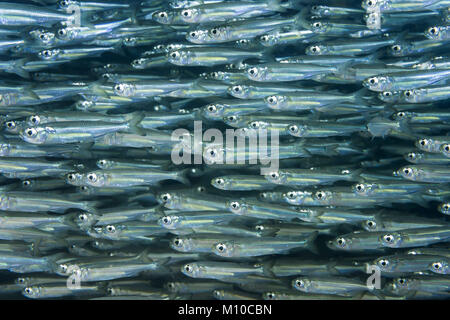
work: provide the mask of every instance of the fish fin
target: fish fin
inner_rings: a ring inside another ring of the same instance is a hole
[[[26,79],[30,78],[29,72],[24,70],[23,67],[28,60],[27,58],[22,58],[24,59],[21,59],[14,61],[12,68],[12,72],[18,75],[23,78],[27,78]]]
[[[317,231],[315,231],[311,233],[307,240],[307,244],[306,248],[311,252],[317,255],[319,254],[319,251],[315,240],[316,240],[317,237],[319,232]]]
[[[310,8],[308,7],[304,7],[294,18],[294,26],[299,27],[310,30],[308,29],[310,28],[309,23],[310,21],[306,18],[308,17],[310,12]]]
[[[98,210],[94,207],[99,203],[96,201],[85,201],[83,204],[84,210],[91,213],[96,213],[97,211]]]
[[[272,271],[272,267],[273,267],[276,261],[275,259],[269,259],[271,260],[267,260],[265,263],[261,263],[263,270],[263,274],[268,277],[275,277],[275,275]]]
[[[190,185],[191,183],[188,177],[189,171],[190,173],[190,168],[185,168],[187,169],[182,170],[177,173],[176,180],[186,185]]]
[[[134,116],[128,122],[129,128],[129,132],[137,134],[142,136],[146,135],[145,132],[145,130],[139,127],[140,122],[141,122],[145,115],[143,112],[136,112]]]

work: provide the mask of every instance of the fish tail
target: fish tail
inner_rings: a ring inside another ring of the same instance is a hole
[[[315,240],[316,240],[317,237],[319,232],[318,231],[314,231],[308,238],[307,240],[306,249],[307,249],[311,252],[318,255],[319,253],[319,251]]]
[[[26,79],[30,78],[29,72],[25,71],[23,68],[23,67],[28,60],[27,58],[22,58],[24,59],[19,59],[15,61],[14,62],[12,68],[13,73],[17,74],[18,75],[23,78],[27,78]]]
[[[129,128],[129,132],[134,133],[140,135],[145,135],[145,130],[139,127],[140,122],[141,122],[144,117],[145,116],[143,112],[133,112],[130,116],[130,117],[129,121],[127,121]]]
[[[304,7],[299,13],[294,16],[294,26],[301,27],[305,29],[309,29],[309,20],[306,18],[310,15],[309,14],[310,9],[307,7]]]
[[[182,170],[178,172],[176,176],[176,180],[186,185],[190,185],[191,183],[188,177],[189,171],[190,173],[190,168],[189,168]]]
[[[271,10],[279,12],[285,12],[286,10],[286,8],[282,5],[282,1],[280,0],[268,0],[268,6]]]

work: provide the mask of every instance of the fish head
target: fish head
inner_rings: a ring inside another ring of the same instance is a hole
[[[409,290],[414,290],[413,285],[414,287],[414,279],[409,279],[404,277],[400,277],[393,280],[388,284],[387,285],[387,290],[388,290],[397,295],[402,295],[407,294]]]
[[[223,104],[215,103],[211,104],[210,104],[202,108],[202,115],[206,117],[206,118],[215,119],[219,120],[222,115],[223,117],[223,114],[225,107]]]
[[[279,34],[274,32],[272,33],[270,33],[260,36],[259,40],[260,44],[264,46],[265,47],[270,47],[274,46],[278,43],[279,39]]]
[[[403,98],[406,102],[415,103],[420,102],[421,99],[420,98],[426,93],[424,90],[418,89],[415,89],[411,90],[407,90],[403,91],[402,96],[403,94]]]
[[[288,203],[293,204],[303,204],[305,200],[305,199],[313,197],[312,196],[312,194],[310,192],[300,191],[291,190],[283,194],[283,197]]]
[[[225,151],[224,148],[216,145],[210,145],[205,148],[203,152],[203,158],[205,162],[205,163],[210,165],[216,163],[221,164],[223,163]]]
[[[43,46],[46,45],[52,44],[55,40],[56,36],[55,33],[45,30],[40,29],[36,30],[33,30],[29,32],[30,37],[36,41]]]
[[[329,241],[327,244],[328,248],[332,249],[333,250],[349,250],[352,248],[352,244],[353,240],[351,237],[347,236],[339,236],[334,239]]]
[[[395,113],[392,115],[392,119],[397,121],[401,121],[411,119],[414,115],[414,113],[406,111],[402,111]]]
[[[376,186],[375,184],[365,183],[358,183],[352,186],[352,190],[355,194],[363,196],[367,196],[371,195],[376,188]]]
[[[248,86],[242,85],[235,85],[228,88],[227,91],[231,96],[242,99],[246,99],[249,98],[250,94],[250,89]]]
[[[211,40],[216,41],[223,41],[227,40],[228,36],[228,28],[225,26],[221,26],[219,27],[215,27],[209,30],[208,32],[208,36],[209,36]]]
[[[114,166],[115,162],[116,161],[105,159],[101,159],[96,162],[97,167],[101,169],[110,169]]]
[[[71,0],[61,0],[59,1],[58,2],[58,7],[63,10],[66,10],[71,9],[71,6],[80,6],[80,2],[79,1]]]
[[[270,127],[270,123],[265,121],[260,120],[258,121],[253,121],[247,122],[247,129],[257,130],[262,129],[269,129]],[[247,133],[251,134],[253,133],[249,132]]]
[[[308,278],[304,277],[300,277],[295,279],[292,281],[292,286],[297,290],[304,292],[309,292],[309,291],[313,285],[313,283]]]
[[[383,246],[393,248],[397,248],[401,245],[403,241],[403,237],[401,233],[397,232],[388,232],[390,233],[386,233],[380,236],[380,242]]]
[[[273,171],[264,176],[268,181],[277,184],[281,184],[285,183],[287,179],[287,175],[285,173],[278,171]]]
[[[69,185],[79,186],[84,184],[86,179],[86,175],[82,173],[75,172],[71,172],[71,173],[66,174],[65,179],[66,183],[71,184]]]
[[[327,54],[328,50],[326,46],[321,44],[316,44],[309,46],[305,49],[305,53],[308,55],[323,55]]]
[[[385,4],[386,0],[363,0],[361,5],[363,9],[364,9],[368,12],[372,12],[379,11],[383,6],[384,8]]]
[[[389,54],[395,57],[400,57],[405,56],[411,53],[412,48],[411,45],[405,42],[399,42],[401,43],[396,43],[393,45],[389,47]]]
[[[79,186],[77,190],[78,191],[83,194],[88,195],[92,195],[96,193],[96,188],[88,186],[82,185],[84,186]]]
[[[204,269],[199,263],[193,262],[194,263],[190,263],[184,264],[181,268],[181,272],[187,276],[195,278],[199,277],[203,274],[204,270],[202,269]]]
[[[28,286],[23,289],[22,294],[26,297],[34,299],[39,298],[41,295],[41,290],[42,290],[40,286]]]
[[[450,266],[449,262],[446,259],[442,258],[444,259],[437,260],[433,262],[429,265],[429,270],[435,273],[439,274],[443,274],[447,275],[450,274]]]
[[[215,243],[212,247],[212,252],[217,255],[223,257],[233,257],[235,253],[236,247],[235,243],[232,241],[223,241]]]
[[[395,269],[397,262],[396,260],[391,257],[385,256],[387,257],[381,257],[374,260],[372,264],[373,265],[377,266],[382,272],[389,272]]]
[[[47,116],[40,114],[42,115],[37,114],[33,114],[28,117],[26,121],[29,126],[37,126],[42,123],[46,123],[49,122],[49,118]]]
[[[312,196],[313,199],[318,202],[322,204],[327,204],[332,200],[333,196],[333,192],[324,190],[318,190],[320,191],[316,191]]]
[[[378,94],[378,98],[384,102],[391,103],[393,103],[398,102],[401,96],[401,93],[397,91],[384,91]]]
[[[22,128],[23,129],[26,125],[26,121],[11,120],[6,122],[5,123],[5,131],[12,134],[18,134]]]
[[[444,27],[440,26],[431,26],[433,27],[429,27],[424,33],[424,34],[428,39],[435,40],[442,40],[443,36],[443,31],[445,31]]]
[[[196,249],[195,240],[191,238],[183,237],[174,237],[170,242],[170,247],[175,250],[181,252],[191,252]]]
[[[169,292],[173,293],[177,293],[181,292],[185,290],[189,290],[189,289],[184,283],[178,282],[168,282],[164,284],[164,288],[168,290]]]
[[[444,156],[449,157],[450,157],[450,144],[447,143],[440,146],[440,151]]]
[[[376,76],[370,77],[364,80],[362,84],[370,90],[373,91],[381,92],[385,91],[389,91],[390,87],[391,87],[390,80],[387,76],[385,76],[379,75],[381,76]]]
[[[161,44],[157,46],[155,46],[155,48],[158,47],[163,46],[163,49],[159,48],[160,52],[169,52],[178,50],[182,49],[184,45],[182,44],[176,43],[172,43],[170,44],[166,44],[168,45]]]
[[[174,18],[175,17],[173,12],[169,11],[157,11],[152,14],[152,19],[157,22],[163,24],[170,24],[173,22]]]
[[[382,228],[375,218],[371,218],[361,222],[361,224],[362,228],[367,231],[370,232],[382,231],[381,230]]]
[[[384,19],[384,17],[380,14],[376,12],[372,12],[365,14],[363,19],[366,23],[367,27],[370,29],[375,29],[379,28],[380,24],[382,24]]]
[[[32,278],[26,277],[19,277],[15,279],[14,283],[22,287],[26,286],[30,283],[31,279]]]
[[[186,40],[187,40],[192,43],[199,44],[201,44],[207,42],[210,38],[208,30],[204,29],[195,29],[197,30],[192,30],[187,33],[186,36]]]
[[[136,90],[135,85],[128,83],[118,83],[113,86],[114,93],[120,96],[128,97],[133,96]]]
[[[171,51],[166,54],[167,60],[171,63],[179,66],[183,66],[192,62],[192,55],[190,51],[186,50],[174,50],[176,51]]]
[[[58,29],[56,33],[56,37],[61,40],[66,41],[74,40],[77,37],[81,30],[79,29],[81,28],[73,27],[67,27],[59,29]]]
[[[157,201],[161,204],[162,204],[167,208],[171,209],[175,209],[179,207],[182,201],[182,196],[173,192],[165,192],[157,195]]]
[[[56,60],[61,51],[60,49],[47,49],[42,51],[41,50],[38,54],[38,57],[42,60],[46,61],[51,60]]]
[[[313,5],[310,10],[311,14],[317,16],[321,17],[324,16],[328,16],[330,13],[330,9],[328,6],[318,5]]]
[[[181,217],[180,216],[172,215],[167,215],[162,217],[158,220],[158,224],[165,228],[170,229],[175,229],[180,226],[179,225],[181,221]]]
[[[136,59],[131,62],[131,66],[135,69],[145,69],[146,62],[150,61],[149,60],[148,58],[138,58],[140,59]]]
[[[73,215],[72,219],[75,224],[82,230],[87,230],[98,222],[99,218],[99,216],[95,214],[87,212],[74,212]]]
[[[450,202],[443,202],[445,203],[441,203],[438,207],[438,211],[442,213],[443,214],[450,215]]]
[[[106,174],[99,171],[95,171],[97,172],[90,172],[86,174],[86,177],[85,182],[89,185],[90,185],[94,187],[101,187],[105,185],[107,179],[107,175]]]
[[[196,23],[199,21],[201,14],[200,10],[196,8],[188,8],[181,10],[179,13],[181,20],[187,23]]]
[[[211,185],[219,189],[226,190],[227,190],[229,186],[230,186],[232,181],[229,178],[225,177],[216,177],[211,180]]]
[[[276,110],[281,109],[285,106],[287,99],[287,97],[286,96],[278,95],[273,95],[265,98],[265,103],[270,107],[268,108]]]
[[[331,29],[331,25],[329,22],[323,21],[314,21],[309,24],[309,30],[313,31],[315,33],[324,33]]]
[[[12,146],[10,144],[6,143],[1,143],[0,146],[0,156],[8,156],[10,153],[12,149]]]
[[[215,299],[220,300],[225,300],[226,296],[226,294],[225,290],[213,290],[213,295]]]
[[[124,46],[131,47],[133,47],[137,45],[138,39],[137,37],[125,37],[122,42]]]
[[[400,168],[397,172],[397,174],[408,180],[416,181],[418,179],[422,176],[424,175],[424,174],[423,170],[413,166],[407,166]]]
[[[238,200],[231,200],[226,202],[226,207],[233,213],[239,215],[243,215],[246,213],[247,209],[247,205],[245,202]]]
[[[97,237],[103,238],[111,240],[119,240],[121,233],[127,228],[123,225],[114,225],[110,224],[110,225],[103,226],[99,228],[95,227],[90,229],[87,234],[91,235],[92,233],[92,229],[98,235]]]
[[[237,127],[241,125],[242,123],[242,117],[238,115],[230,115],[226,117],[223,117],[223,122],[228,125],[233,127]]]
[[[433,145],[433,140],[428,138],[423,138],[416,141],[415,146],[419,148],[419,149],[423,151],[428,152],[432,151]]]
[[[291,124],[287,126],[285,130],[292,136],[297,137],[302,137],[307,134],[308,130],[308,126],[305,124]]]
[[[423,153],[415,152],[411,152],[405,155],[404,156],[405,160],[406,160],[411,163],[420,163],[422,158],[424,157],[424,155]]]
[[[263,66],[254,66],[247,69],[246,70],[246,75],[248,79],[255,81],[264,81],[267,79],[268,75],[268,68]]]
[[[20,136],[24,141],[35,144],[41,144],[45,143],[49,135],[55,132],[54,128],[48,127],[29,127],[24,129],[20,131]]]

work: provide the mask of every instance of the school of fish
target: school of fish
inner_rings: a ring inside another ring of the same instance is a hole
[[[444,299],[450,298],[450,108],[450,0],[110,0],[23,0],[0,3],[0,299],[16,298],[43,299],[223,299],[227,300]],[[190,146],[196,135],[195,123],[202,123],[200,135],[213,128],[251,142],[252,134],[266,130],[278,137],[277,167],[265,171],[254,143],[236,148],[203,138],[198,148]],[[202,163],[174,163],[174,153],[184,159],[203,158]],[[186,133],[174,139],[173,131],[181,128]],[[222,157],[246,161],[220,163]]]

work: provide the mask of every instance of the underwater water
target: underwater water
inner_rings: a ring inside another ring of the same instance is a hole
[[[0,3],[0,112],[1,116],[0,181],[0,299],[197,299],[270,300],[445,299],[449,298],[450,112],[447,102],[450,97],[450,2],[446,0],[368,0],[361,1],[279,0],[224,1],[220,0],[119,0],[113,1],[31,0]]]

